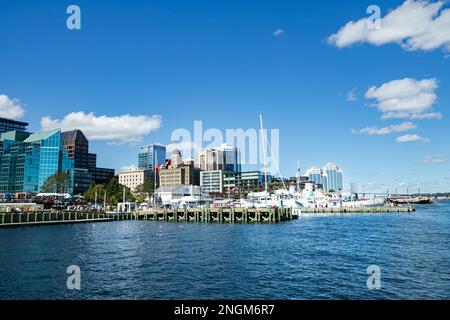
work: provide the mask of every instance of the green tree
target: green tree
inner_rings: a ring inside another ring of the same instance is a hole
[[[136,202],[140,204],[141,203],[145,202],[154,192],[154,184],[150,181],[147,180],[142,184],[136,187],[134,194],[135,194]]]
[[[70,177],[67,173],[63,172],[58,172],[48,178],[41,188],[41,192],[44,193],[68,193],[70,190]]]
[[[97,195],[97,204],[103,205],[105,198],[105,191],[106,193],[106,205],[117,206],[118,203],[123,201],[123,191],[125,188],[125,196],[127,202],[134,202],[135,198],[130,189],[126,187],[119,184],[118,179],[115,177],[109,181],[107,185],[101,184],[95,184],[95,182],[92,182],[88,191],[84,194],[86,201],[91,203],[95,202],[96,193]]]

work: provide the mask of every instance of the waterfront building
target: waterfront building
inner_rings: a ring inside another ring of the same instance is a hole
[[[180,200],[184,197],[201,197],[201,187],[197,186],[189,185],[178,185],[176,186],[162,186],[156,190],[156,196],[159,202],[166,204],[176,200]]]
[[[265,190],[264,182],[264,173],[260,171],[249,171],[247,172],[241,172],[237,173],[229,172],[223,172],[223,193],[230,197],[245,197],[249,193],[256,192],[260,192]],[[272,176],[268,174],[267,177],[267,182],[269,186],[271,184],[273,179]]]
[[[150,145],[141,147],[138,156],[138,166],[140,169],[144,169],[152,171],[155,171],[157,165],[161,165],[165,163],[166,159],[166,147],[161,145],[155,144]]]
[[[28,123],[14,120],[0,117],[0,134],[12,131],[17,131],[26,132],[29,124]]]
[[[127,187],[133,192],[135,191],[137,187],[143,184],[147,181],[151,181],[153,176],[151,171],[150,170],[140,169],[130,169],[119,173],[119,184],[120,184]]]
[[[74,173],[74,194],[84,194],[89,188],[92,182],[98,183],[106,183],[114,177],[115,173],[115,169],[101,168],[97,168],[97,155],[93,153],[89,153],[89,142],[88,140],[81,130],[71,130],[73,131],[63,132],[62,135],[63,142],[65,147],[68,151],[70,159],[74,160],[74,164],[75,168]]]
[[[204,194],[215,195],[222,195],[224,190],[224,174],[223,170],[213,170],[209,171],[200,171],[200,185]]]
[[[61,131],[58,129],[47,131],[32,134],[20,131],[14,131],[2,133],[0,137],[0,192],[5,193],[10,193],[25,192],[36,193],[40,192],[42,187],[49,178],[57,173],[67,173],[69,177],[66,193],[72,193],[74,185],[74,161],[70,159],[68,151],[63,144]]]

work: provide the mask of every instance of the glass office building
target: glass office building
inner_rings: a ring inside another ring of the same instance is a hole
[[[339,192],[343,191],[343,173],[342,171],[336,164],[332,163],[328,163],[323,169],[326,180],[324,181],[324,185],[325,191],[330,191]]]
[[[139,169],[149,170],[154,171],[156,164],[161,165],[166,162],[166,147],[161,145],[154,144],[150,145],[141,147],[138,156],[138,165]]]
[[[318,185],[321,184],[323,185],[324,183],[324,178],[323,173],[321,169],[314,167],[312,167],[306,171],[305,176],[309,177],[309,181],[311,181]]]
[[[55,174],[61,172],[67,173],[71,179],[66,192],[73,193],[74,173],[74,161],[69,158],[68,150],[63,147],[60,129],[54,130],[32,134],[16,131],[1,134],[0,139],[0,192],[6,193],[27,192],[35,193],[40,192],[42,187],[49,178]]]
[[[28,123],[14,120],[0,117],[0,134],[3,133],[13,131],[26,131],[29,124]]]
[[[70,159],[74,160],[74,189],[73,193],[77,195],[81,195],[85,193],[93,182],[100,184],[108,183],[115,175],[115,170],[106,168],[97,168],[97,155],[93,153],[89,153],[89,141],[81,130],[74,130],[62,133],[63,146],[67,149]]]
[[[241,153],[239,148],[231,146],[226,144],[223,144],[217,149],[223,152],[224,166],[224,170],[225,172],[229,172],[240,173],[241,171]]]

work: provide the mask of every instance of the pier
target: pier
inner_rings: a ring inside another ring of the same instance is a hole
[[[161,221],[174,222],[191,222],[214,223],[277,223],[291,220],[294,218],[292,210],[287,208],[265,209],[229,208],[203,208],[201,209],[179,209],[175,210],[171,209],[161,210],[155,210],[151,212],[147,212],[137,213],[139,220]]]
[[[126,220],[138,220],[153,221],[197,223],[278,223],[295,219],[305,214],[340,214],[363,213],[411,213],[415,211],[414,207],[410,206],[382,206],[380,207],[344,208],[304,208],[300,209],[280,208],[264,209],[266,208],[218,208],[184,209],[158,209],[147,212],[123,213],[101,213],[69,211],[46,211],[22,213],[0,213],[0,228],[5,227],[32,226],[43,225],[65,224],[99,222],[108,222]]]
[[[310,208],[294,209],[294,214],[330,214],[363,213],[412,213],[416,210],[413,206],[410,205],[406,206],[379,206],[367,207],[345,208]]]
[[[0,228],[7,227],[32,226],[44,225],[67,224],[97,222],[108,222],[122,220],[133,220],[137,217],[133,214],[104,214],[87,212],[65,211],[42,211],[40,212],[18,213],[0,213]]]

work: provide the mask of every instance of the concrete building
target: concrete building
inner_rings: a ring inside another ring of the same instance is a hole
[[[119,184],[123,185],[127,187],[133,192],[135,191],[137,187],[147,181],[151,181],[152,177],[152,174],[150,170],[138,169],[129,169],[131,170],[124,171],[120,173],[119,174]]]
[[[183,162],[180,150],[174,149],[171,155],[171,164],[167,169],[163,169],[159,171],[159,182],[160,186],[165,187],[170,186],[189,185],[200,186],[200,170],[196,168],[192,164],[186,165]]]
[[[0,117],[0,134],[3,133],[13,131],[17,131],[26,132],[29,124],[28,123],[14,120]]]
[[[141,147],[138,156],[138,168],[146,170],[155,171],[156,165],[163,165],[166,160],[166,147],[161,145],[155,144],[150,145]]]
[[[210,171],[201,171],[200,174],[200,185],[204,194],[214,195],[223,194],[224,190],[224,182],[223,177],[224,175],[222,170],[214,170]]]
[[[199,153],[198,153],[196,157],[195,166],[199,169],[203,171],[207,171],[224,170],[224,158],[223,151],[215,149],[206,149],[208,150],[203,150]]]
[[[220,170],[228,172],[241,172],[241,154],[239,148],[230,146],[226,144],[222,144],[222,145],[216,148],[209,149],[203,150],[197,154],[195,161],[195,166],[203,171],[211,171]]]
[[[170,186],[187,185],[191,185],[200,186],[200,170],[191,165],[189,166],[181,166],[183,167],[164,169],[159,171],[159,180],[160,186]]]

